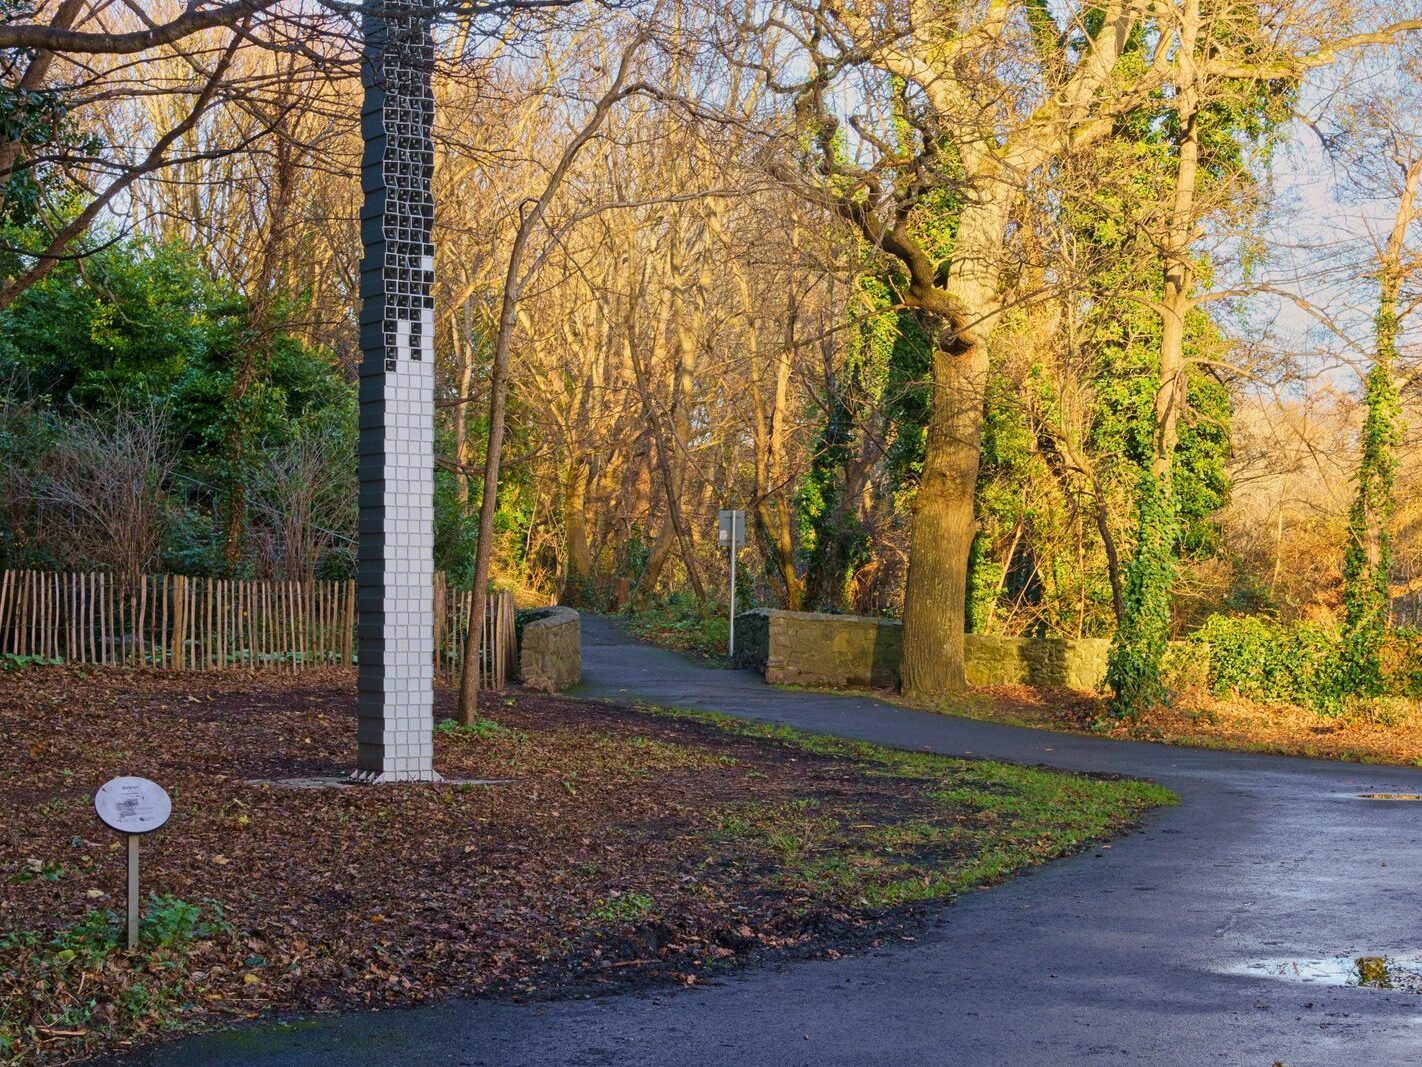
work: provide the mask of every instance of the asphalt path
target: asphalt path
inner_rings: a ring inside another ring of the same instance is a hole
[[[1358,794],[1422,792],[1422,770],[1204,751],[1014,728],[905,709],[865,697],[788,692],[767,687],[753,673],[708,669],[681,656],[633,642],[607,619],[584,617],[584,695],[706,709],[894,746],[1152,778],[1181,794],[1181,805],[1151,814],[1143,828],[1103,848],[1042,867],[999,887],[961,897],[913,939],[847,958],[760,966],[711,985],[683,990],[521,1004],[494,1000],[458,1000],[417,1009],[306,1020],[198,1036],[129,1061],[134,1064],[287,1067],[325,1065],[578,1065],[653,1065],[671,1067],[1044,1064],[1263,1065],[1422,1064],[1422,995],[1287,980],[1248,967],[1263,961],[1422,953],[1422,803],[1363,800]]]

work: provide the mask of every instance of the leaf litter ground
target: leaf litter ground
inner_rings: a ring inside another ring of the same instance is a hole
[[[926,905],[1112,836],[1171,795],[1150,784],[887,750],[708,716],[512,693],[486,695],[477,725],[454,729],[452,693],[437,694],[436,766],[449,778],[504,780],[504,784],[287,789],[261,780],[326,777],[348,769],[353,755],[355,689],[351,672],[261,676],[41,667],[0,675],[0,795],[7,811],[0,844],[0,1062],[59,1062],[132,1047],[162,1034],[282,1013],[409,1005],[452,994],[515,997],[581,995],[651,983],[695,983],[773,953],[836,955],[908,929]],[[146,947],[132,955],[117,946],[125,864],[119,840],[97,823],[90,804],[97,785],[120,773],[147,776],[168,788],[175,806],[170,824],[143,840]]]

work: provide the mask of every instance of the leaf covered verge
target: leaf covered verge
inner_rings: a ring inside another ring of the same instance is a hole
[[[722,719],[516,694],[486,696],[477,728],[443,727],[436,735],[436,765],[447,776],[502,784],[292,789],[272,781],[337,774],[350,766],[354,734],[354,685],[349,673],[257,677],[233,672],[198,675],[46,666],[0,674],[0,744],[16,756],[0,772],[0,796],[8,811],[0,842],[0,1062],[60,1063],[181,1031],[284,1013],[410,1005],[453,994],[528,997],[613,990],[649,983],[695,983],[768,955],[833,955],[892,935],[919,917],[921,903],[942,900],[1118,833],[1170,794],[1152,785],[881,749]],[[143,841],[145,940],[136,954],[121,947],[124,863],[120,842],[96,823],[90,803],[95,787],[121,772],[159,780],[175,801],[171,822]],[[437,715],[452,713],[452,694],[438,694]]]

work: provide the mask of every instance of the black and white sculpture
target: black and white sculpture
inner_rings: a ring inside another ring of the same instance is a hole
[[[433,269],[433,46],[426,0],[373,0],[364,18],[363,192],[360,338],[363,357],[360,381],[358,755],[356,781],[438,781],[433,765]]]

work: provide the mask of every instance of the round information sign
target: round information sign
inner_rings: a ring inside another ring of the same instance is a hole
[[[147,833],[163,825],[171,815],[171,801],[165,789],[146,778],[125,776],[107,781],[95,794],[94,805],[98,817],[108,826],[117,831],[133,834]]]

